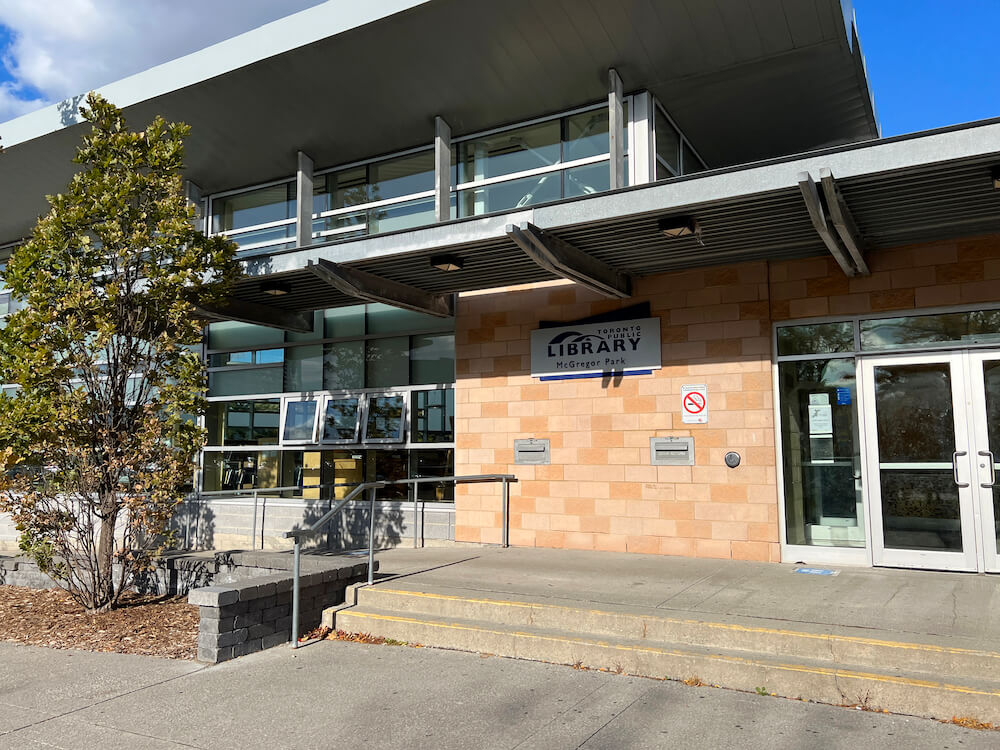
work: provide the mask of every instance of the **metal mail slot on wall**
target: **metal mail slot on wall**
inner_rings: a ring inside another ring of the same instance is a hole
[[[549,439],[516,439],[514,443],[515,464],[530,465],[546,465],[550,464],[550,443]]]
[[[694,466],[694,437],[652,437],[650,441],[651,464],[655,466]]]

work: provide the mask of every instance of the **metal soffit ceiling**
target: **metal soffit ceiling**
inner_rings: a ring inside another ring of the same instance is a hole
[[[828,252],[812,225],[801,195],[795,186],[756,195],[723,201],[569,226],[544,229],[614,268],[642,276],[702,266],[821,255]],[[837,182],[870,252],[894,246],[1000,232],[1000,190],[993,189],[991,171],[998,157],[992,156],[893,172],[842,179]],[[346,262],[349,266],[433,292],[450,293],[549,280],[555,277],[531,261],[514,243],[505,237],[458,245],[443,246],[406,254]],[[270,297],[259,291],[261,276],[241,282],[236,295],[242,299],[299,311],[352,304],[357,301],[333,290],[304,269],[276,275],[288,281],[293,292],[283,297]],[[702,228],[701,241],[693,237],[667,239],[658,229],[658,221],[666,215],[693,214]],[[444,252],[460,256],[465,266],[458,272],[443,272],[430,265],[430,256]]]
[[[431,143],[434,116],[444,116],[456,137],[606,99],[608,66],[618,69],[629,92],[648,88],[659,98],[710,166],[723,166],[875,137],[878,131],[853,26],[845,25],[840,0],[501,0],[436,0],[127,105],[126,115],[134,126],[159,115],[191,124],[186,176],[210,193],[292,176],[297,149],[310,154],[319,169]],[[68,114],[57,130],[9,146],[0,163],[0,243],[23,236],[46,207],[43,196],[63,189],[75,167],[69,162],[83,129]],[[138,75],[170,78],[171,64]],[[72,115],[73,99],[61,104]]]

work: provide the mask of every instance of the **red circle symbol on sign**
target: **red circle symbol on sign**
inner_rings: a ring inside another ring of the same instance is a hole
[[[705,397],[700,392],[691,392],[686,394],[683,400],[683,404],[684,410],[692,414],[696,414],[700,413],[705,409],[706,403]]]

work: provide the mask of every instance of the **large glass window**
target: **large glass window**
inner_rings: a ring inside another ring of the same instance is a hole
[[[864,320],[860,324],[862,351],[888,351],[900,349],[948,345],[968,345],[1000,342],[1000,310],[980,310],[963,312]]]
[[[403,441],[405,398],[402,394],[388,394],[386,395],[370,395],[368,399],[368,409],[365,427],[364,440],[374,442],[399,442]]]
[[[412,442],[452,442],[454,438],[454,420],[455,416],[454,393],[453,389],[438,389],[425,391],[414,391],[411,396],[411,434],[410,438]]]
[[[277,445],[278,438],[280,403],[278,399],[265,400],[231,401],[210,403],[206,413],[207,440],[209,445]]]
[[[321,428],[321,441],[326,442],[333,442],[350,443],[357,442],[358,436],[361,402],[358,397],[328,397],[325,402]]]
[[[284,421],[281,440],[285,443],[311,443],[316,441],[316,423],[318,404],[317,399],[306,399],[302,400],[285,400],[285,406]]]
[[[855,358],[849,357],[782,362],[778,365],[780,401],[782,450],[787,541],[791,544],[864,547],[865,540],[860,483],[860,451],[859,447]]]
[[[280,249],[294,246],[296,206],[295,182],[281,183],[212,199],[212,232],[225,234],[243,249],[263,248]]]
[[[453,150],[457,216],[464,217],[528,206],[570,197],[587,195],[609,189],[609,128],[607,107],[600,107],[560,118],[502,131],[459,142]],[[624,148],[628,150],[628,130],[626,126]]]
[[[280,466],[282,453],[278,451],[227,451],[223,452],[205,452],[203,488],[206,492],[217,491],[249,490],[280,486]]]
[[[327,173],[317,180],[315,184],[313,234],[321,239],[336,237],[343,238],[411,228],[431,223],[435,220],[433,191],[434,185],[434,151],[429,149],[417,153],[378,161],[368,164]]]

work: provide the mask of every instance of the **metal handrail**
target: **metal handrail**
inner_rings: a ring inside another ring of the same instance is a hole
[[[498,481],[502,483],[502,547],[509,547],[509,483],[519,481],[515,475],[505,474],[474,475],[439,477],[428,477],[391,481],[366,482],[358,485],[321,517],[307,528],[287,531],[284,537],[293,539],[293,590],[291,636],[293,649],[298,648],[299,613],[300,605],[300,573],[301,539],[318,533],[358,495],[367,490],[369,494],[369,516],[368,585],[372,585],[374,581],[375,503],[378,489],[391,485],[412,485],[415,537],[416,543],[417,509],[417,485],[424,483],[485,483]]]

